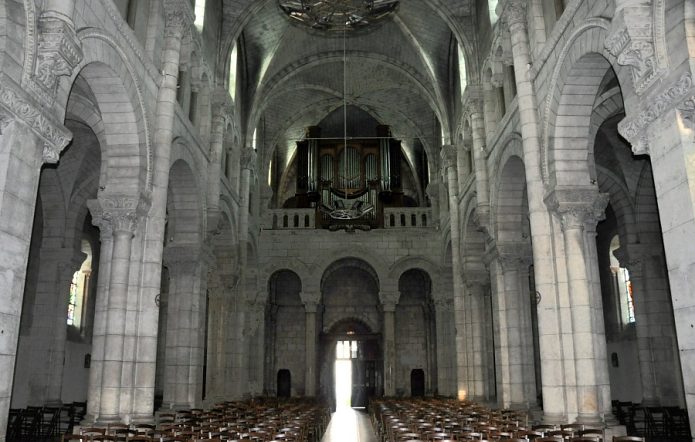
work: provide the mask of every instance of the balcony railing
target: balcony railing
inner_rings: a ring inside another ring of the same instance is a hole
[[[289,229],[315,229],[315,224],[316,210],[312,208],[303,208],[301,209],[282,209],[270,210],[265,224],[263,228],[276,230]]]
[[[430,208],[384,208],[384,228],[388,229],[405,228],[413,228],[434,227],[432,219],[432,212]]]
[[[302,229],[304,230],[317,228],[316,221],[317,211],[312,208],[303,208],[299,209],[274,209],[267,212],[263,228],[277,230],[293,230]],[[435,228],[431,208],[383,208],[383,228],[388,229],[417,228]],[[319,212],[318,216],[322,216]]]

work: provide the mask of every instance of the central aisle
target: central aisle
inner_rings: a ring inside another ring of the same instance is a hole
[[[324,436],[321,442],[376,442],[377,438],[373,429],[368,415],[362,411],[358,411],[348,407],[341,407],[332,416],[331,420]]]

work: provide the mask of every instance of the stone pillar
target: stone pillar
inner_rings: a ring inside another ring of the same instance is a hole
[[[46,365],[50,371],[48,375],[47,393],[44,402],[53,405],[58,406],[62,404],[63,373],[67,332],[66,318],[69,301],[69,291],[73,275],[80,267],[86,256],[82,253],[73,249],[63,249],[63,253],[53,256],[57,259],[58,269],[55,275],[57,278],[54,282],[53,289],[48,295],[53,301],[54,306],[50,310],[52,316],[46,319],[49,326],[49,357]],[[46,340],[46,335],[41,337]]]
[[[569,285],[576,377],[577,381],[578,411],[577,422],[595,424],[602,422],[603,396],[602,387],[608,379],[605,345],[605,337],[602,326],[603,320],[602,300],[597,298],[592,277],[590,260],[596,256],[595,247],[595,237],[588,241],[586,235],[587,226],[592,225],[589,230],[594,231],[596,223],[602,216],[608,201],[608,194],[599,194],[595,188],[556,190],[549,194],[547,199],[549,207],[556,212],[562,223],[566,264]]]
[[[470,306],[471,328],[471,340],[472,344],[471,353],[472,355],[469,361],[470,395],[472,400],[480,401],[487,400],[485,387],[486,367],[485,355],[486,351],[484,328],[487,324],[484,320],[484,299],[487,288],[485,285],[479,282],[466,282],[466,289]]]
[[[444,170],[446,174],[449,194],[451,242],[452,258],[453,286],[454,292],[455,328],[456,332],[455,341],[456,360],[457,398],[464,399],[468,395],[467,386],[468,380],[464,329],[466,323],[465,300],[463,294],[463,284],[461,272],[460,235],[457,176],[456,167],[456,146],[447,145],[442,147],[441,154]]]
[[[544,356],[541,360],[544,421],[561,423],[567,420],[566,391],[567,382],[564,356],[562,351],[561,326],[559,319],[560,304],[557,299],[558,282],[554,273],[556,266],[554,250],[554,238],[552,221],[544,202],[545,188],[542,179],[537,100],[530,74],[531,60],[526,21],[526,10],[527,2],[523,0],[508,0],[503,6],[502,18],[510,27],[513,61],[517,86],[519,114],[523,148],[533,252],[534,274],[537,292],[542,296],[538,308],[540,351]]]
[[[166,408],[194,408],[199,406],[202,396],[200,389],[202,385],[203,348],[206,286],[203,280],[206,275],[209,261],[206,251],[195,245],[189,246],[168,245],[164,252],[164,264],[169,268],[170,284],[168,305],[166,338],[164,403]]]
[[[218,272],[219,268],[209,273],[208,284],[208,324],[206,385],[205,400],[206,405],[219,403],[225,399],[224,379],[225,357],[225,345],[224,336],[227,329],[227,323],[231,314],[228,310],[226,305],[223,281]]]
[[[684,406],[680,383],[682,376],[676,355],[677,349],[668,282],[665,278],[664,272],[666,265],[661,246],[643,237],[640,244],[632,243],[619,249],[614,253],[623,267],[628,269],[634,295],[635,309],[635,322],[643,399],[642,403],[649,406],[672,405]]]
[[[27,94],[25,87],[21,87],[5,74],[0,73],[0,245],[0,272],[2,276],[0,311],[0,360],[0,442],[5,441],[8,413],[12,388],[26,271],[41,164],[57,162],[61,151],[72,138],[72,134],[45,112],[46,106]],[[50,78],[73,73],[71,69],[59,70],[47,70]],[[58,50],[54,59],[63,55]],[[40,38],[44,35],[42,30]]]
[[[384,369],[384,396],[391,397],[395,396],[396,374],[395,335],[395,312],[396,304],[391,302],[382,303],[383,317],[383,329]]]
[[[159,308],[154,301],[160,292],[162,258],[166,220],[166,210],[174,119],[177,105],[176,97],[182,41],[194,18],[191,2],[184,0],[164,0],[163,6],[165,26],[161,60],[161,74],[155,109],[153,141],[152,209],[149,214],[144,239],[143,249],[142,286],[137,314],[137,353],[133,369],[135,376],[133,382],[131,420],[136,421],[150,421],[153,414]]]
[[[87,397],[87,412],[85,418],[85,422],[95,422],[99,416],[101,400],[101,387],[103,376],[103,365],[105,354],[106,327],[108,299],[109,299],[111,259],[113,252],[113,235],[112,226],[108,223],[103,223],[100,227],[100,243],[99,276],[96,289],[94,324],[92,336],[92,354],[89,373],[89,385]]]
[[[317,377],[317,322],[316,317],[317,307],[317,303],[313,302],[305,302],[305,338],[305,396],[315,397],[317,393],[316,383]]]
[[[209,212],[215,212],[219,210],[220,187],[221,182],[222,166],[221,162],[224,147],[225,131],[228,117],[227,112],[227,108],[229,104],[227,101],[228,93],[223,90],[218,90],[216,94],[217,100],[213,105],[212,132],[210,142],[210,161],[208,171],[208,184],[207,207]]]
[[[498,244],[500,266],[503,273],[504,289],[505,323],[508,347],[508,363],[510,387],[509,406],[515,408],[528,408],[535,403],[535,374],[533,370],[533,343],[530,313],[530,305],[523,286],[528,276],[527,269],[531,263],[527,244]]]
[[[108,287],[108,297],[104,321],[106,326],[103,344],[103,359],[101,365],[101,381],[99,385],[90,385],[88,389],[99,388],[100,392],[97,418],[100,422],[115,422],[121,420],[121,396],[131,387],[122,383],[123,370],[126,348],[126,316],[128,309],[128,295],[132,241],[138,226],[139,219],[146,214],[150,206],[149,199],[123,195],[101,194],[97,200],[89,200],[87,204],[92,214],[93,222],[102,229],[112,232],[112,239]],[[92,364],[91,370],[97,368]]]
[[[485,131],[485,125],[481,100],[473,100],[469,107],[472,135],[472,145],[474,164],[477,206],[476,209],[476,215],[483,228],[487,227],[490,207],[489,185],[486,152]]]
[[[497,113],[495,106],[495,103],[497,99],[495,90],[491,81],[487,81],[483,83],[483,100],[484,118],[485,136],[486,140],[491,140],[495,133],[496,133],[498,120]]]
[[[691,73],[674,72],[669,79],[665,79],[660,86],[663,90],[652,92],[650,101],[645,99],[639,109],[634,109],[618,126],[619,131],[632,145],[634,154],[649,154],[653,166],[654,182],[659,209],[666,261],[668,265],[668,276],[672,293],[671,297],[681,366],[683,384],[691,429],[695,429],[695,372],[691,369],[695,364],[695,340],[693,336],[693,318],[691,297],[687,295],[695,292],[695,281],[692,276],[695,265],[695,256],[688,247],[695,235],[695,197],[692,190],[695,182],[695,172],[689,163],[695,141],[695,97],[693,93],[693,79]]]
[[[435,315],[437,359],[436,363],[437,367],[437,385],[438,389],[437,394],[445,396],[455,395],[455,390],[451,386],[451,379],[450,375],[452,354],[448,353],[453,350],[449,334],[451,329],[449,315],[453,308],[453,301],[450,299],[435,299],[434,304]]]

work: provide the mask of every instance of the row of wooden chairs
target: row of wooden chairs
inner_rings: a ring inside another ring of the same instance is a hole
[[[29,406],[23,409],[10,409],[8,419],[6,438],[7,442],[18,442],[29,441],[34,442],[55,440],[62,434],[71,432],[73,427],[79,423],[86,413],[86,402],[75,402],[58,406]]]
[[[155,423],[127,425],[120,423],[97,427],[82,428],[78,434],[64,436],[64,441],[87,441],[94,442],[115,441],[120,442],[141,441],[146,442],[203,441],[300,442],[318,442],[328,422],[330,413],[327,407],[308,400],[257,400],[250,401],[221,403],[208,410],[194,409],[159,412]]]
[[[602,442],[606,441],[604,429],[598,428],[590,428],[581,424],[549,425],[528,425],[529,419],[526,413],[513,410],[496,410],[487,408],[479,404],[442,398],[432,399],[400,400],[390,399],[373,401],[370,405],[373,424],[383,442],[411,442],[415,441],[440,442],[455,440],[498,441],[524,441],[533,440],[537,442],[563,441],[586,442]],[[616,441],[638,441],[644,439],[627,437],[615,438]]]

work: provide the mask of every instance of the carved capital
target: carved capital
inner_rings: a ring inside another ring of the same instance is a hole
[[[526,243],[514,243],[506,242],[504,243],[497,243],[496,246],[497,259],[503,270],[508,271],[512,270],[519,271],[528,268],[533,262],[530,244]]]
[[[72,138],[72,134],[62,125],[53,121],[37,106],[26,95],[22,90],[17,87],[11,79],[4,74],[0,72],[0,131],[3,131],[12,120],[18,120],[29,126],[35,134],[44,141],[42,154],[44,162],[53,163],[57,162],[60,154]]]
[[[667,71],[667,56],[660,44],[663,34],[661,28],[664,16],[665,0],[617,0],[616,5],[616,12],[612,22],[610,33],[604,44],[609,53],[617,59],[618,64],[631,67],[633,80],[637,94],[641,94],[657,81],[659,77]]]
[[[257,154],[255,150],[251,148],[245,148],[241,150],[240,163],[242,170],[247,170],[254,171],[256,168],[257,158]]]
[[[526,25],[527,15],[527,0],[508,0],[503,10],[502,16],[502,20],[509,24],[510,26],[518,24]]]
[[[695,95],[689,97],[676,107],[682,118],[684,123],[691,129],[695,129]]]
[[[72,75],[73,71],[83,58],[81,43],[72,24],[65,20],[48,14],[43,14],[38,21],[38,40],[36,60],[34,68],[34,78],[46,91],[50,96],[54,97],[59,77]]]
[[[633,153],[637,155],[649,153],[649,139],[647,133],[649,126],[671,109],[675,107],[686,109],[695,107],[695,102],[693,102],[693,80],[690,73],[684,73],[676,83],[650,101],[646,109],[643,109],[636,117],[626,118],[618,124],[619,133],[632,144]],[[692,118],[692,112],[687,111],[688,118]]]
[[[450,168],[455,168],[457,165],[457,150],[455,145],[444,145],[441,149],[440,155],[442,160],[442,164],[445,169]]]
[[[164,0],[165,32],[165,37],[183,38],[186,33],[190,31],[190,27],[194,22],[195,17],[190,2],[183,0]]]
[[[311,301],[306,301],[308,302],[304,302],[305,312],[308,313],[316,313],[318,308],[318,303]]]
[[[113,234],[122,233],[134,235],[140,219],[146,216],[149,210],[151,203],[149,196],[143,195],[138,197],[127,195],[102,194],[96,200],[87,200],[87,205],[93,217],[93,224],[97,226],[102,230],[113,232]]]
[[[583,188],[556,189],[546,196],[545,202],[549,209],[559,217],[562,224],[562,230],[581,228],[584,229],[587,225],[592,226],[605,218],[605,210],[609,201],[610,195],[606,193],[599,193],[595,187]]]

